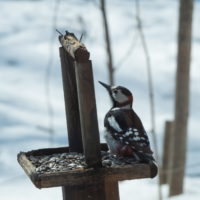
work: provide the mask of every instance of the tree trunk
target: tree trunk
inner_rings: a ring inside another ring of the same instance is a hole
[[[193,0],[180,0],[180,12],[179,21],[178,44],[178,54],[177,63],[176,86],[176,91],[175,114],[175,120],[174,133],[173,146],[172,167],[173,171],[170,180],[170,196],[181,194],[183,191],[183,187],[185,167],[187,146],[187,126],[188,118],[189,96],[189,82],[190,66],[191,44],[192,17],[193,7]]]

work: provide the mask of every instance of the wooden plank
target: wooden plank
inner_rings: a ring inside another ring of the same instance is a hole
[[[109,179],[105,177],[104,182],[105,191],[106,197],[105,196],[106,200],[119,200],[120,198],[119,194],[119,190],[118,181],[112,181]]]
[[[24,152],[20,152],[17,157],[18,161],[23,168],[24,170],[25,168],[25,172],[29,175],[33,173],[35,173],[35,169],[36,169],[34,165],[29,161],[25,153]]]
[[[63,195],[63,200],[75,199],[76,200],[84,200],[88,199],[93,200],[119,200],[119,193],[118,182],[114,182],[106,179],[107,178],[102,179],[101,177],[96,177],[93,181],[91,184],[85,183],[81,185],[75,185],[62,187]],[[104,192],[101,191],[106,191]]]
[[[40,186],[41,180],[39,176],[36,172],[36,168],[28,159],[25,153],[24,152],[20,152],[17,156],[17,159],[19,163],[24,170],[27,175],[31,180],[36,187],[41,188],[41,184]]]
[[[63,200],[73,199],[78,200],[84,200],[88,199],[95,200],[119,200],[119,195],[118,182],[113,182],[106,179],[101,180],[98,176],[98,180],[93,180],[94,182],[90,184],[84,183],[86,184],[80,185],[63,187]],[[104,191],[106,192],[101,192]],[[67,197],[66,195],[67,193]]]
[[[62,186],[72,186],[77,185],[92,184],[96,179],[97,178],[104,178],[108,179],[113,182],[136,179],[147,178],[153,178],[152,175],[152,166],[150,166],[146,164],[137,164],[135,165],[130,165],[114,167],[109,168],[91,169],[87,169],[82,171],[76,170],[69,172],[61,172],[48,174],[44,174],[40,176],[40,187],[44,188]]]
[[[104,178],[114,183],[118,181],[137,179],[146,178],[152,178],[157,174],[152,175],[152,171],[156,171],[157,170],[151,168],[153,167],[146,164],[142,164],[130,165],[114,167],[106,168],[100,168],[99,170],[95,169],[88,169],[80,171],[81,170],[76,170],[65,172],[60,172],[44,174],[38,174],[35,172],[29,171],[29,168],[26,166],[22,166],[21,161],[20,163],[21,165],[29,177],[38,189],[39,188],[45,188],[63,186],[72,186],[88,184],[92,184],[96,179],[97,178]]]
[[[62,72],[62,76],[64,93],[65,104],[66,114],[67,123],[68,135],[69,146],[71,151],[79,152],[83,152],[82,141],[81,130],[80,121],[80,117],[78,105],[77,88],[76,84],[75,71],[73,61],[72,59],[64,49],[65,48],[61,47],[59,48],[60,52],[60,55]]]
[[[81,123],[82,139],[83,143],[84,153],[87,165],[91,167],[100,167],[101,165],[100,143],[98,126],[97,115],[95,96],[94,88],[93,75],[91,61],[86,61],[88,62],[82,63],[75,62],[76,79],[77,85],[79,104],[80,115]]]
[[[62,188],[63,196],[63,200],[68,200],[72,199],[81,200],[91,199],[96,200],[119,200],[119,193],[118,182],[116,181],[109,181],[105,178],[104,178],[97,176],[93,179],[92,180],[93,182],[89,184],[86,182],[83,183],[78,185],[71,185],[63,186]]]
[[[105,194],[105,187],[104,182],[101,178],[97,177],[96,176],[93,180],[93,183],[88,183],[82,184],[80,185],[63,187],[63,200],[100,200],[107,200]]]
[[[85,62],[89,60],[90,53],[87,50],[84,44],[79,42],[73,33],[66,32],[66,35],[59,36],[59,40],[61,44],[64,48],[69,54],[75,60],[79,62]]]
[[[69,152],[69,147],[60,147],[56,148],[50,148],[40,149],[29,151],[25,153],[27,155],[25,156],[30,156],[30,155],[34,156],[49,155],[63,153]],[[101,146],[101,150],[104,151],[108,151],[108,147],[106,143],[101,143],[100,146]]]
[[[96,177],[105,178],[105,184],[108,179],[107,188],[110,183],[110,187],[116,188],[111,185],[116,185],[118,180],[119,181],[136,179],[145,178],[154,178],[157,174],[157,167],[154,163],[150,164],[136,164],[130,165],[118,166],[107,168],[101,168],[95,169],[91,168],[83,170],[77,170],[44,174],[36,173],[35,168],[32,164],[28,159],[27,156],[34,155],[32,156],[49,155],[59,153],[67,152],[68,148],[64,147],[62,148],[57,148],[41,149],[32,151],[25,153],[21,152],[18,156],[18,161],[21,166],[37,188],[43,188],[63,186],[71,186],[83,184],[87,184],[93,183]],[[106,144],[102,144],[102,148],[107,148]]]
[[[190,70],[191,48],[192,26],[193,4],[193,0],[180,0],[179,28],[178,37],[178,53],[177,62],[176,85],[176,91],[175,114],[175,120],[174,131],[173,148],[172,167],[173,171],[170,180],[170,196],[178,195],[183,193],[184,180],[185,166],[186,162],[187,140],[188,115],[189,111],[189,100]]]
[[[81,117],[81,124],[83,143],[84,149],[84,153],[86,160],[87,166],[97,167],[101,167],[101,162],[100,145],[99,138],[97,117],[93,81],[92,68],[90,64],[87,60],[89,59],[89,55],[85,47],[80,45],[76,40],[75,35],[70,36],[68,35],[64,37],[60,36],[60,41],[65,48],[74,59],[79,62],[86,62],[86,66],[90,68],[86,68],[83,63],[77,64],[76,69],[76,75],[78,88],[79,106]],[[72,199],[89,199],[100,200],[105,199],[105,195],[111,197],[109,194],[112,192],[106,190],[105,183],[107,187],[117,190],[115,189],[119,188],[112,182],[106,182],[102,176],[93,176],[92,183],[88,184],[88,182],[82,183],[72,187],[67,183],[62,187],[63,195],[63,200]],[[75,138],[71,138],[73,143],[76,141]],[[106,198],[109,200],[115,200],[112,198]],[[85,72],[84,76],[80,75]],[[84,71],[80,68],[84,67]],[[89,101],[85,101],[86,98]],[[119,191],[117,191],[118,196]],[[74,127],[74,124],[71,126]],[[67,111],[69,115],[69,111]]]

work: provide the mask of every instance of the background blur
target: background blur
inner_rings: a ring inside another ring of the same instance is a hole
[[[17,153],[21,151],[27,151],[40,148],[67,146],[66,124],[60,62],[58,49],[60,45],[57,38],[56,28],[63,32],[67,30],[74,33],[78,37],[84,34],[82,41],[90,52],[93,66],[99,124],[101,138],[103,142],[103,117],[110,107],[110,101],[105,89],[98,84],[98,80],[108,83],[107,60],[102,17],[98,1],[86,0],[0,0],[0,199],[5,200],[50,199],[62,199],[61,188],[55,188],[38,190],[33,185],[17,162]],[[165,121],[174,119],[174,97],[177,45],[177,38],[179,5],[177,0],[140,0],[140,13],[149,53],[152,69],[154,88],[156,116],[156,130],[159,146],[159,154],[162,155],[162,144]],[[150,131],[150,114],[148,90],[148,83],[145,56],[137,29],[136,10],[134,0],[108,0],[106,6],[115,71],[115,83],[129,88],[134,93],[134,108],[142,120],[146,130]],[[200,1],[195,0],[194,5],[193,23],[190,104],[187,161],[187,166],[185,180],[185,193],[172,199],[182,200],[186,199],[195,200],[200,198],[200,144],[199,105],[200,93],[200,55]],[[120,195],[122,200],[131,200],[136,198],[140,200],[157,200],[157,181],[148,179],[128,181],[120,183]],[[164,199],[168,198],[167,186],[163,186]],[[53,108],[53,115],[48,112],[49,106]],[[153,136],[149,135],[151,141]]]

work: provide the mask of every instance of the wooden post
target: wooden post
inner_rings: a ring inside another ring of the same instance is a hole
[[[97,180],[93,182],[95,183],[90,184],[74,186],[63,187],[62,192],[63,190],[63,200],[104,200],[107,198],[105,197],[104,182],[101,180]]]
[[[83,152],[82,141],[79,110],[78,107],[77,87],[76,85],[75,70],[73,61],[69,54],[65,51],[63,47],[59,47],[61,63],[62,74],[63,86],[65,103],[66,117],[67,121],[68,137],[70,151],[75,152]],[[62,189],[63,196],[63,200],[67,200],[74,199],[76,198],[72,198],[72,194],[76,194],[76,188],[73,189],[73,190],[69,187],[63,186]]]
[[[109,200],[120,200],[119,193],[119,189],[118,182],[116,181],[111,181],[105,178],[104,183],[106,198],[104,199]]]
[[[69,137],[70,143],[75,145],[71,149],[77,148],[76,143],[77,139],[75,138],[81,136],[73,131],[77,129],[77,125],[73,120],[74,118],[70,115],[73,115],[73,109],[78,110],[76,117],[80,119],[81,125],[82,142],[86,161],[88,167],[96,168],[98,175],[98,168],[102,166],[101,163],[101,155],[99,134],[97,116],[96,104],[95,97],[93,76],[92,67],[91,61],[89,61],[89,53],[83,44],[77,42],[74,35],[68,33],[68,35],[59,37],[60,42],[64,48],[60,48],[61,61],[62,65],[63,80],[64,88],[65,98],[67,118],[68,124],[69,123],[68,118],[71,120],[72,118],[72,124],[69,124],[70,130],[70,133],[77,134]],[[93,200],[119,200],[118,182],[108,180],[104,177],[97,176],[92,185],[90,184],[74,186],[62,186],[63,200],[84,200],[88,199]],[[71,58],[75,59],[75,63],[72,63]],[[78,94],[78,106],[77,103],[77,92]],[[73,80],[76,76],[76,82]],[[75,68],[75,75],[74,72],[74,66]],[[80,112],[80,118],[79,115],[79,110]],[[73,94],[75,91],[75,96]],[[74,100],[74,102],[70,101]],[[76,108],[72,106],[76,106]],[[69,57],[68,52],[70,55]]]
[[[119,200],[119,196],[118,183],[116,182],[111,182],[108,180],[99,178],[98,176],[97,178],[92,184],[88,184],[75,186],[63,187],[63,200]]]
[[[164,139],[163,144],[164,142],[163,149],[162,166],[160,176],[160,180],[161,184],[165,184],[169,183],[169,179],[170,167],[170,161],[172,157],[172,147],[173,131],[174,122],[172,121],[166,121],[165,126],[165,128]]]
[[[94,89],[93,76],[91,61],[88,61],[84,63],[80,63],[76,62],[75,65],[76,76],[78,92],[79,106],[81,121],[82,138],[83,142],[84,153],[87,165],[89,166],[96,167],[101,167],[101,162],[100,145],[99,134],[97,116],[96,105]]]
[[[68,33],[70,32],[66,31],[66,35],[63,35],[59,36],[59,40],[61,44],[68,54],[75,60],[79,62],[84,62],[89,60],[90,53],[87,50],[84,44],[79,42],[73,33]]]
[[[60,55],[61,63],[62,75],[64,94],[65,103],[66,115],[67,123],[68,135],[68,139],[69,143],[70,151],[79,152],[83,152],[82,143],[81,129],[80,122],[80,118],[78,106],[77,88],[76,84],[75,73],[75,69],[73,63],[73,61],[69,54],[65,51],[63,47],[60,47]]]
[[[87,165],[95,168],[101,167],[100,143],[99,138],[99,134],[97,117],[96,104],[94,89],[93,77],[92,66],[91,61],[86,61],[88,62],[80,63],[76,62],[75,64],[78,93],[79,103],[79,107],[81,120],[82,136],[83,143],[84,153],[86,160]],[[85,187],[82,195],[87,194],[90,196],[90,199],[98,200],[119,200],[119,196],[118,181],[110,181],[104,177],[95,181],[92,187],[90,186]],[[93,191],[91,191],[93,187]]]
[[[191,44],[192,17],[193,9],[193,0],[180,0],[180,12],[179,21],[178,44],[178,60],[177,64],[176,87],[176,91],[175,114],[174,136],[173,145],[173,151],[172,164],[173,170],[172,175],[170,179],[170,196],[181,194],[183,191],[183,187],[185,167],[186,158],[187,134],[188,111],[189,101],[189,84],[190,66]]]
[[[42,149],[35,150],[27,152],[20,152],[18,155],[18,161],[35,186],[40,189],[43,188],[55,187],[62,186],[63,200],[119,200],[119,196],[118,181],[145,178],[152,178],[156,176],[157,172],[157,167],[155,163],[136,163],[121,165],[116,165],[108,167],[103,167],[101,163],[101,150],[107,152],[108,148],[106,144],[101,144],[101,149],[100,146],[99,135],[95,97],[94,88],[92,69],[91,61],[89,61],[89,53],[82,43],[80,43],[72,33],[67,32],[66,36],[62,34],[59,38],[63,47],[60,50],[65,102],[69,140],[69,147]],[[66,163],[56,162],[54,168],[50,169],[49,163],[46,169],[46,161],[56,154],[56,158],[60,154],[59,158],[63,157],[62,154],[69,153],[72,151],[82,152],[82,145],[84,150],[84,155],[86,159],[87,166],[82,168],[74,168],[71,170],[62,165],[68,163],[67,158],[63,159]],[[37,166],[39,162],[41,165]]]

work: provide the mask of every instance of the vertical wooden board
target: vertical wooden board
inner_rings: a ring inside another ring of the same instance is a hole
[[[83,144],[84,152],[86,160],[86,163],[90,166],[94,167],[101,166],[100,142],[99,135],[96,105],[93,79],[93,75],[91,61],[86,61],[88,62],[82,63],[75,62],[76,76],[78,94],[81,123],[81,127]]]
[[[77,90],[74,64],[72,59],[69,55],[64,49],[65,48],[61,47],[59,48],[60,52],[61,66],[62,71],[62,75],[64,94],[65,103],[66,115],[67,123],[68,135],[68,139],[69,143],[70,151],[81,152],[83,152],[82,143],[81,130],[80,123],[80,119],[78,103]]]
[[[66,32],[66,34],[65,35],[61,35],[59,36],[59,40],[61,44],[67,53],[75,60],[79,62],[84,62],[89,60],[90,53],[87,50],[84,44],[79,41],[73,33]]]
[[[105,191],[104,182],[101,180],[95,180],[93,184],[87,185],[70,186],[66,186],[62,188],[63,192],[63,200],[106,200]]]
[[[173,144],[173,153],[172,160],[173,160],[172,164],[173,170],[172,175],[170,178],[170,196],[178,195],[183,193],[184,178],[186,158],[187,144],[187,126],[188,122],[189,102],[190,65],[191,51],[192,22],[193,6],[193,0],[180,0],[179,28],[178,37],[178,52],[177,63],[176,86],[176,92],[175,115],[174,135]]]
[[[118,200],[120,199],[119,192],[118,182],[116,181],[109,181],[109,180],[105,178],[105,183],[104,187],[105,187],[106,200]]]
[[[119,200],[119,193],[118,186],[118,182],[114,182],[110,181],[105,178],[101,177],[103,178],[97,178],[92,184],[88,184],[76,186],[66,186],[62,188],[63,194],[63,200]]]

